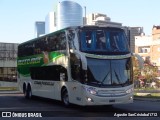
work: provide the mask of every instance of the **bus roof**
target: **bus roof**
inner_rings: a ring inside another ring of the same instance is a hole
[[[53,34],[61,32],[67,29],[65,28],[60,30],[47,34],[46,34],[42,36],[35,38],[32,39],[24,42],[18,45],[20,46],[30,42],[32,42],[42,38],[44,38]]]
[[[114,27],[110,26],[103,26],[89,25],[86,25],[82,26],[72,26],[61,29],[48,34],[46,34],[42,36],[35,38],[32,39],[24,42],[18,45],[20,46],[25,44],[31,42],[38,40],[42,38],[44,38],[51,35],[61,32],[67,29],[74,28],[85,28],[83,29],[87,28],[85,29],[90,28],[94,29],[99,28],[114,28],[121,29],[121,27],[116,27],[112,26]]]

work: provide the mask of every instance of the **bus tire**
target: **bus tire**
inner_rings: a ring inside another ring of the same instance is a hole
[[[25,98],[27,98],[27,89],[26,84],[23,84],[23,93]]]
[[[30,99],[32,98],[32,92],[30,84],[29,84],[27,88],[27,98]]]
[[[63,104],[67,107],[71,106],[70,105],[69,101],[69,97],[68,92],[66,88],[63,88],[61,93],[61,97]]]

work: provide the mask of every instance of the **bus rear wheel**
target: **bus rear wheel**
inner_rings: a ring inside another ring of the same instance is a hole
[[[68,92],[66,88],[65,87],[62,91],[61,95],[63,104],[67,107],[70,105],[69,101],[69,97]]]
[[[32,92],[31,87],[32,86],[28,85],[27,90],[27,95],[30,100],[32,97]]]
[[[29,84],[26,89],[26,86],[24,89],[24,94],[25,98],[30,99],[32,98],[32,93],[31,86]]]
[[[27,98],[27,89],[25,83],[23,86],[23,93],[25,98]]]

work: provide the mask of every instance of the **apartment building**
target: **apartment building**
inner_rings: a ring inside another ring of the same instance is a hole
[[[114,22],[111,21],[110,16],[109,18],[106,14],[98,13],[93,13],[86,15],[86,23],[84,24],[88,25],[92,25],[105,26],[120,27],[122,27],[122,23]]]
[[[152,29],[152,33],[153,39],[154,40],[160,39],[160,26],[156,26],[154,25]]]
[[[0,42],[0,81],[9,81],[16,82],[17,80],[17,60],[16,62],[17,58],[17,52],[18,44],[14,43],[4,43]]]
[[[160,69],[160,39],[158,39],[154,40],[153,37],[154,36],[136,36],[135,39],[135,53],[139,54],[141,56],[145,59],[147,57],[149,57],[152,64],[153,64],[159,67]]]

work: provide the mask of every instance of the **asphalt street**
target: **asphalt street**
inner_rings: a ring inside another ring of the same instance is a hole
[[[97,120],[102,119],[107,119],[105,118],[112,119],[121,119],[125,120],[129,119],[129,120],[141,118],[139,119],[141,120],[145,119],[144,118],[148,120],[149,119],[158,120],[160,117],[156,117],[160,115],[160,101],[155,101],[135,100],[133,104],[128,104],[114,105],[113,107],[103,106],[82,107],[81,106],[73,105],[72,106],[68,108],[64,107],[64,106],[61,102],[53,100],[36,97],[30,100],[24,98],[23,94],[15,93],[8,94],[6,93],[2,93],[4,94],[0,94],[0,107],[1,115],[2,117],[2,112],[10,112],[12,115],[12,119],[19,119],[19,116],[28,117],[29,114],[30,116],[30,113],[36,113],[40,120],[45,118],[48,119],[52,118],[53,119],[74,119],[78,120],[79,119],[83,119],[88,120],[93,119]],[[141,115],[141,117],[137,117],[137,115]],[[24,118],[22,119],[26,119],[28,118]],[[35,119],[37,118],[33,118],[31,119]]]

